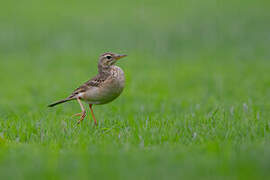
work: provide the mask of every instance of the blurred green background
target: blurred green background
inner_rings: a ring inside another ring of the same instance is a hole
[[[29,0],[19,1],[10,0],[1,3],[0,12],[0,179],[89,179],[196,179],[269,179],[270,155],[270,78],[269,74],[270,64],[270,2],[266,0],[226,0],[179,0],[97,1]],[[107,105],[94,107],[99,126],[94,127],[89,115],[81,125],[77,126],[76,121],[71,115],[80,111],[78,103],[70,103],[51,109],[46,108],[49,103],[67,96],[79,85],[97,73],[98,55],[108,51],[130,55],[117,64],[125,70],[127,82],[125,92],[115,101]]]

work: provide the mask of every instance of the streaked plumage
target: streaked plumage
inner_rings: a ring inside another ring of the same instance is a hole
[[[119,67],[114,65],[117,60],[126,56],[127,55],[119,55],[114,53],[105,53],[101,55],[99,59],[98,70],[98,74],[94,77],[80,86],[79,88],[75,89],[71,95],[65,99],[61,100],[49,105],[49,108],[59,104],[72,100],[77,99],[82,109],[81,118],[78,122],[79,123],[84,119],[85,115],[85,111],[80,101],[81,99],[90,105],[91,112],[96,124],[96,121],[94,115],[92,112],[92,104],[105,104],[110,102],[119,96],[122,92],[124,88],[125,82],[125,78],[123,70]]]

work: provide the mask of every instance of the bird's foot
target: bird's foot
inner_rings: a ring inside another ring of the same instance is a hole
[[[76,116],[80,116],[80,119],[78,120],[77,124],[80,124],[84,119],[86,115],[86,113],[84,110],[83,112],[72,115],[72,118]]]

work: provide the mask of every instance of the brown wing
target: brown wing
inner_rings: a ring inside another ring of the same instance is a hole
[[[71,98],[78,94],[86,91],[92,87],[99,87],[101,83],[105,81],[107,78],[107,76],[103,76],[99,74],[93,78],[89,80],[73,91],[73,93],[68,97]]]

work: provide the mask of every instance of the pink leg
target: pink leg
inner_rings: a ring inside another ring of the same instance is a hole
[[[92,108],[92,104],[89,104],[89,107],[91,111],[91,114],[94,120],[95,125],[97,125],[97,122]]]
[[[84,108],[82,103],[81,102],[79,98],[77,98],[77,100],[81,108],[82,112],[80,113],[75,114],[72,116],[81,116],[77,123],[78,124],[82,123],[80,122],[83,121],[86,115],[86,112]]]

